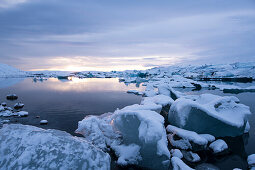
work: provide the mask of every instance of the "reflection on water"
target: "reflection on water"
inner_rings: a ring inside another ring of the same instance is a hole
[[[118,108],[122,108],[128,105],[139,103],[142,97],[126,93],[127,90],[134,89],[140,90],[134,85],[125,86],[127,85],[118,82],[118,79],[83,79],[73,78],[72,81],[61,81],[55,78],[51,78],[46,81],[34,81],[33,78],[28,78],[10,87],[1,88],[0,91],[1,102],[7,102],[8,106],[12,107],[17,102],[21,102],[25,104],[24,110],[29,111],[29,116],[25,118],[11,118],[11,121],[26,124],[47,128],[60,129],[68,132],[74,135],[74,131],[77,127],[78,121],[82,120],[85,116],[90,114],[97,115],[107,112],[112,112]],[[15,101],[6,101],[5,98],[8,93],[16,93],[19,98]],[[41,119],[47,119],[50,123],[45,126],[41,126],[39,123]],[[40,118],[36,118],[36,116],[40,116]]]

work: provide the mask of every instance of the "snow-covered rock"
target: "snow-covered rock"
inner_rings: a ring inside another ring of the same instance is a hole
[[[230,136],[235,136],[242,135],[244,132],[246,124],[248,117],[251,113],[249,107],[239,103],[239,99],[233,96],[227,96],[223,97],[215,95],[209,94],[203,94],[201,95],[196,95],[184,96],[175,100],[171,106],[168,116],[169,123],[175,126],[185,129],[197,132],[198,133],[203,133],[210,134],[217,137]]]
[[[229,148],[228,147],[228,146],[224,140],[220,139],[217,140],[213,142],[209,145],[209,148],[213,150],[214,154],[215,152],[216,154],[221,152]]]
[[[81,138],[72,136],[65,132],[57,130],[50,129],[46,130],[32,126],[17,124],[12,124],[8,125],[4,125],[0,130],[0,164],[2,169],[70,169],[68,168],[77,169],[110,169],[110,156],[94,146],[85,140]]]

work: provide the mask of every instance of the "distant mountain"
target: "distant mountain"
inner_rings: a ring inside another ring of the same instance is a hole
[[[0,63],[0,76],[1,78],[6,77],[23,77],[27,76],[27,72],[19,70],[19,69],[13,67],[6,64],[4,64]]]

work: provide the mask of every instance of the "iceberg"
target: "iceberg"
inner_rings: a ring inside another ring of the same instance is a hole
[[[168,149],[168,144],[166,135],[166,131],[164,127],[164,118],[155,111],[147,110],[132,110],[125,109],[121,110],[117,110],[113,113],[109,113],[99,116],[90,116],[86,118],[79,122],[78,126],[77,133],[81,133],[85,138],[87,140],[91,141],[95,145],[105,150],[111,148],[115,153],[118,157],[117,163],[123,165],[128,164],[136,164],[142,167],[153,169],[167,169],[169,165],[170,161],[170,153]],[[130,149],[134,153],[125,153],[126,149]]]
[[[110,170],[110,156],[94,146],[82,138],[78,137],[74,137],[67,133],[62,131],[50,129],[47,130],[32,126],[27,125],[15,124],[8,125],[4,125],[0,130],[0,165],[1,169],[70,169],[68,168],[77,169],[100,169],[104,170],[106,169]]]
[[[237,136],[242,135],[245,131],[246,124],[248,119],[248,117],[251,113],[249,107],[239,103],[240,102],[238,98],[231,96],[225,96],[223,97],[215,95],[209,94],[203,94],[201,95],[193,95],[183,96],[174,101],[170,108],[168,116],[168,122],[173,125],[181,128],[203,134],[210,134],[216,137],[233,136]]]

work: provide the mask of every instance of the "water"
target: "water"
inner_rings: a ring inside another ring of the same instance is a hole
[[[227,143],[230,149],[230,154],[219,157],[215,157],[212,155],[209,157],[205,158],[205,162],[210,163],[216,166],[221,169],[227,170],[231,170],[235,168],[247,169],[247,156],[255,153],[255,145],[254,147],[255,139],[255,93],[247,92],[236,94],[223,93],[222,91],[218,90],[205,90],[205,89],[198,91],[192,91],[189,89],[175,89],[182,92],[183,92],[187,94],[198,94],[209,93],[217,95],[226,96],[235,96],[239,99],[241,103],[246,105],[250,107],[252,114],[249,119],[250,126],[250,130],[249,134],[245,134],[245,135],[233,138],[224,138],[224,139]],[[243,83],[242,86],[248,86]],[[237,84],[232,84],[235,85]],[[250,84],[253,85],[255,84]]]
[[[118,82],[118,79],[81,79],[75,78],[71,81],[65,80],[59,80],[55,78],[51,78],[45,81],[35,81],[31,78],[24,79],[0,79],[0,102],[6,102],[8,106],[13,107],[14,103],[21,102],[25,104],[22,110],[29,111],[29,117],[20,118],[10,117],[12,123],[19,123],[31,125],[44,128],[57,129],[65,131],[74,135],[78,135],[73,132],[77,129],[78,122],[88,115],[99,115],[108,112],[112,112],[119,108],[138,103],[141,101],[141,96],[126,93],[127,90],[134,89],[140,89],[133,84],[127,86]],[[14,93],[18,95],[18,100],[12,101],[6,100],[6,95]],[[39,121],[43,119],[48,120],[48,125],[40,125]],[[40,116],[40,118],[36,118],[36,116]]]
[[[12,107],[17,102],[21,102],[25,104],[24,110],[29,111],[29,117],[20,118],[10,117],[12,123],[19,123],[32,125],[44,128],[47,128],[63,130],[74,135],[78,135],[73,132],[76,130],[78,122],[88,115],[99,115],[108,112],[112,112],[118,108],[122,108],[128,105],[140,103],[142,97],[126,93],[126,91],[132,89],[143,90],[143,86],[137,87],[134,83],[127,86],[118,82],[118,79],[81,79],[75,78],[71,81],[63,80],[52,78],[42,82],[39,81],[35,82],[31,78],[21,79],[0,79],[0,102],[7,102],[8,106]],[[230,153],[226,155],[216,157],[205,152],[199,153],[202,159],[202,163],[210,163],[221,169],[228,170],[235,168],[247,169],[247,156],[251,154],[255,153],[255,149],[254,145],[255,141],[255,93],[248,92],[236,94],[223,93],[221,90],[207,90],[203,89],[199,91],[192,91],[188,88],[184,89],[176,89],[187,94],[195,94],[210,93],[218,95],[232,95],[238,97],[242,103],[250,107],[252,114],[249,121],[251,128],[249,134],[234,138],[224,138],[230,149]],[[5,100],[6,94],[15,93],[19,96],[18,100],[12,101]],[[50,123],[47,125],[40,125],[39,121],[46,118]],[[254,85],[255,84],[241,84],[242,87]],[[194,167],[197,165],[191,164],[189,165]],[[40,116],[40,118],[36,118],[36,116]],[[113,168],[117,168],[115,164]]]

